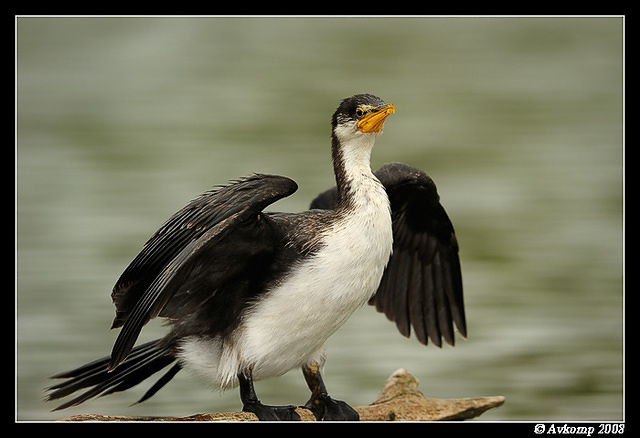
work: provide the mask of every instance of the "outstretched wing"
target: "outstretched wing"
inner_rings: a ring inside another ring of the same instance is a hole
[[[143,326],[151,319],[159,315],[183,283],[198,273],[194,273],[212,253],[217,243],[241,226],[245,228],[264,221],[261,211],[270,204],[295,192],[298,188],[295,182],[285,177],[266,175],[254,175],[203,194],[174,215],[149,239],[140,252],[122,274],[113,289],[112,298],[116,308],[116,315],[111,328],[122,327],[112,351],[109,368],[113,369],[128,356]],[[268,234],[269,227],[252,227]],[[161,315],[172,318],[171,311]],[[217,258],[224,259],[224,253]]]
[[[429,339],[437,346],[441,346],[443,337],[449,344],[454,345],[454,323],[461,335],[466,336],[466,321],[464,309],[462,280],[458,245],[453,226],[446,212],[440,203],[435,185],[429,176],[420,170],[401,163],[392,163],[382,167],[374,173],[387,190],[391,205],[394,243],[393,251],[377,291],[369,302],[396,324],[401,333],[408,338],[412,326],[418,340],[426,345]],[[311,208],[334,209],[337,199],[335,187],[319,195],[311,204]]]

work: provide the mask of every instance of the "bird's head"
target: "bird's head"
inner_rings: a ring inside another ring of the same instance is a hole
[[[341,101],[332,118],[332,128],[334,133],[341,141],[345,142],[363,136],[371,136],[375,137],[381,133],[386,118],[395,112],[394,106],[386,103],[378,97],[370,94],[358,94]]]

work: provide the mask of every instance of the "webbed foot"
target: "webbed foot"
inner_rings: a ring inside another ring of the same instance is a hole
[[[310,410],[318,421],[359,421],[359,413],[356,411],[344,401],[336,400],[326,395],[324,395],[317,398],[310,399],[304,407]]]
[[[243,412],[251,412],[255,414],[260,421],[300,421],[300,417],[296,410],[296,406],[273,406],[265,405],[258,401],[247,403],[243,406]]]
[[[253,383],[252,372],[250,368],[238,374],[240,390],[240,395],[243,405],[243,412],[253,412],[260,421],[300,421],[300,417],[296,410],[296,406],[271,406],[262,404],[256,395]]]
[[[310,410],[318,421],[359,421],[359,415],[353,408],[343,401],[333,399],[328,394],[321,375],[319,365],[314,363],[308,363],[302,367],[303,374],[308,385],[312,393],[311,397],[304,407]]]

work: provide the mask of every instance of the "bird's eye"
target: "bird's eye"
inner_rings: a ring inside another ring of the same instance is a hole
[[[362,117],[365,113],[365,111],[363,109],[359,108],[357,108],[355,113],[358,118]]]

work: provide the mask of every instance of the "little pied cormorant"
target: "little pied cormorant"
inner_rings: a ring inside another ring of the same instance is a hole
[[[138,401],[149,399],[182,368],[188,369],[222,389],[238,386],[244,411],[255,413],[260,420],[299,420],[294,406],[266,406],[259,401],[252,381],[281,375],[300,366],[312,394],[305,406],[320,420],[358,420],[358,413],[346,403],[329,397],[321,376],[327,339],[360,307],[368,302],[394,322],[401,333],[409,337],[412,326],[417,339],[426,346],[429,339],[439,347],[442,339],[454,345],[454,323],[462,336],[467,336],[458,246],[451,221],[439,201],[434,182],[423,172],[400,163],[386,165],[373,174],[370,168],[370,153],[387,117],[396,109],[370,93],[343,99],[332,117],[332,156],[337,186],[316,197],[309,211],[295,214],[262,211],[270,204],[297,191],[296,183],[286,177],[256,174],[203,194],[171,217],[149,240],[122,274],[113,289],[112,297],[117,312],[111,328],[122,328],[109,356],[52,377],[66,380],[49,388],[48,400],[60,399],[82,389],[87,390],[56,409],[78,405],[90,398],[128,389],[168,366],[174,364]],[[170,332],[161,339],[134,346],[145,323],[158,316],[166,318]]]

